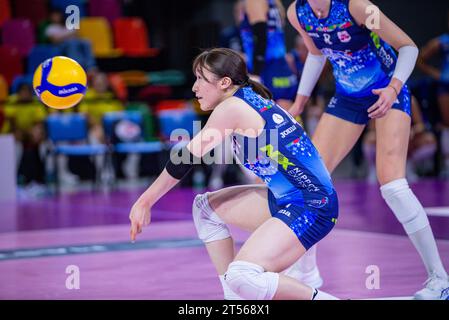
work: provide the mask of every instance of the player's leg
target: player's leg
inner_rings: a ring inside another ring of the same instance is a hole
[[[194,201],[192,210],[195,224],[199,237],[205,244],[206,248],[219,276],[223,287],[225,299],[239,299],[227,286],[223,279],[223,275],[227,269],[229,264],[234,258],[235,254],[234,249],[234,243],[228,228],[227,224],[232,224],[251,232],[271,217],[267,198],[268,188],[264,185],[246,185],[226,188],[213,192],[197,195]]]
[[[294,205],[287,205],[273,217],[268,220],[255,231],[243,246],[233,262],[229,266],[225,276],[227,284],[238,294],[245,299],[257,300],[270,299],[336,299],[334,297],[304,284],[297,280],[285,275],[280,272],[297,260],[312,246],[326,235],[332,228],[335,222],[328,216],[324,217],[308,210],[296,210]]]
[[[405,177],[406,161],[410,130],[410,117],[404,112],[393,108],[383,117],[376,120],[376,136],[377,144],[376,157],[377,173],[382,195],[386,202],[400,222],[423,260],[429,276],[426,288],[416,293],[415,298],[420,299],[438,299],[443,288],[448,286],[447,275],[442,264],[431,228],[426,214],[423,207],[410,188]]]

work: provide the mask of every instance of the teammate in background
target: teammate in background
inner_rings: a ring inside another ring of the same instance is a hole
[[[296,0],[289,8],[287,14],[290,22],[302,36],[309,51],[304,67],[295,102],[290,110],[294,116],[301,113],[317,81],[327,59],[331,62],[336,82],[336,93],[321,118],[312,140],[322,156],[328,170],[332,172],[353,147],[370,119],[375,119],[376,135],[376,169],[381,193],[387,204],[401,223],[422,259],[428,274],[425,288],[415,293],[415,299],[439,299],[444,291],[449,285],[448,276],[441,261],[431,227],[423,207],[410,188],[405,177],[408,144],[410,135],[410,96],[406,82],[413,70],[418,54],[418,49],[411,39],[368,0]],[[312,248],[300,263],[316,268],[315,252]],[[393,48],[399,52],[397,57]]]
[[[283,107],[288,109],[295,97],[295,93],[297,88],[297,78],[290,68],[286,60],[286,49],[283,29],[285,22],[285,10],[280,0],[245,0],[243,5],[244,17],[240,27],[243,51],[246,56],[249,71],[254,79],[262,83],[271,91],[276,102]]]
[[[238,52],[242,52],[243,50],[242,46],[242,42],[240,34],[240,25],[243,20],[244,16],[244,0],[235,0],[233,7],[233,19],[234,23],[233,25],[223,29],[220,35],[219,46],[229,48]]]

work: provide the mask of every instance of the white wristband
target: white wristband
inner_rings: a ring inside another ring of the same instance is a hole
[[[326,61],[326,57],[323,55],[315,55],[308,53],[307,59],[306,59],[302,73],[300,82],[297,93],[299,95],[310,96],[316,84],[325,65]]]
[[[419,52],[418,48],[414,46],[408,45],[400,48],[398,51],[399,52],[394,72],[393,77],[400,80],[404,85],[410,76],[414,69]]]

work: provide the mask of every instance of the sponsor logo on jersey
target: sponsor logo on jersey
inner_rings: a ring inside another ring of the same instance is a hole
[[[292,216],[291,215],[291,212],[284,209],[279,210],[278,212],[287,216],[288,217]]]
[[[289,166],[295,166],[295,164],[289,161],[289,159],[282,154],[282,153],[277,150],[274,150],[274,146],[270,144],[260,148],[261,151],[266,152],[269,158],[273,160],[283,167],[284,170],[287,170]]]
[[[392,56],[388,53],[386,51],[384,47],[380,47],[379,51],[378,49],[378,54],[381,59],[383,64],[388,68],[389,68],[394,64],[394,60]]]
[[[335,25],[325,26],[320,26],[316,27],[316,30],[320,32],[331,32],[337,29],[338,25],[334,24]]]
[[[310,32],[307,34],[312,38],[320,38],[320,35],[318,33]]]
[[[307,189],[310,192],[317,192],[321,190],[313,183],[312,182],[307,175],[303,170],[297,167],[295,167],[287,172],[301,188]]]
[[[280,133],[282,139],[283,138],[284,138],[297,129],[295,125],[292,125],[292,126],[288,128]]]
[[[355,65],[349,68],[345,69],[345,71],[347,75],[351,75],[363,69],[365,69],[366,66],[364,65],[362,65],[358,64],[360,65]]]
[[[351,38],[350,34],[346,31],[339,31],[341,32],[337,32],[337,34],[339,39],[342,43],[346,43],[351,41]]]
[[[284,117],[282,117],[282,115],[276,113],[272,115],[272,117],[273,121],[277,124],[280,124],[284,122]]]
[[[306,200],[306,204],[311,207],[317,208],[321,208],[325,206],[328,202],[329,201],[328,197],[324,197],[320,199],[318,199]]]

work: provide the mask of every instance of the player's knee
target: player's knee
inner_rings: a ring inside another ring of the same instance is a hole
[[[269,272],[264,272],[264,268],[256,264],[243,261],[234,261],[229,266],[225,276],[226,282],[233,292],[234,292],[241,297],[248,300],[272,300],[277,290],[279,280],[279,276],[277,273]]]
[[[193,219],[199,237],[204,243],[225,239],[230,237],[231,235],[228,228],[222,219],[214,212],[209,203],[207,193],[203,193],[205,194],[200,194],[195,197],[192,208]]]
[[[402,178],[403,179],[398,179],[385,184],[380,187],[381,193],[387,203],[403,226],[407,233],[410,234],[420,230],[429,225],[429,222],[426,214],[422,206],[410,188],[406,179]]]

